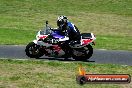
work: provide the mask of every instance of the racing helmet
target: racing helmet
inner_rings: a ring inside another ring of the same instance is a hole
[[[65,16],[59,16],[57,20],[57,25],[60,29],[61,28],[66,25],[67,25],[68,18]]]

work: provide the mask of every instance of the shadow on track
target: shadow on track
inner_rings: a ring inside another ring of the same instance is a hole
[[[62,58],[48,57],[44,58],[43,57],[41,58],[37,58],[35,59],[42,60],[52,60],[63,61],[67,61],[72,62],[76,61],[89,62],[96,62],[94,61],[88,60],[84,61],[80,60],[76,60],[71,58],[66,59]]]

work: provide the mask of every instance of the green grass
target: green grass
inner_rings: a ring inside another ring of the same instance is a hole
[[[22,44],[26,44],[31,41],[28,40],[31,40],[35,38],[35,35],[33,36],[34,33],[38,33],[34,31],[24,30],[19,30],[11,29],[9,30],[5,28],[6,29],[1,29],[1,30],[0,34],[2,39],[0,40],[1,44],[5,45],[3,44],[9,45]]]
[[[64,15],[68,16],[69,20],[75,24],[77,25],[81,32],[92,32],[96,35],[97,39],[97,44],[95,48],[115,49],[118,50],[132,50],[132,1],[130,0],[69,0],[71,1],[63,0],[41,0],[37,1],[33,0],[0,0],[0,44],[26,44],[34,39],[37,31],[43,28],[44,23],[47,19],[48,20],[52,27],[56,27],[56,20],[59,15]]]
[[[106,64],[100,64],[80,62],[70,62],[50,61],[28,60],[24,61],[20,60],[7,60],[9,59],[3,60],[1,58],[0,63],[0,68],[1,66],[0,73],[0,88],[87,88],[85,87],[90,88],[125,88],[132,87],[131,83],[129,84],[90,84],[86,84],[82,86],[76,83],[76,76],[78,73],[78,68],[81,63],[84,69],[85,69],[87,73],[106,74],[128,74],[132,75],[131,71],[132,67],[131,66]]]
[[[106,35],[102,36],[97,36],[96,45],[94,48],[100,48],[101,46],[102,49],[117,50],[130,50],[131,52],[132,48],[132,37],[130,36],[124,36],[126,37],[120,36],[107,36],[109,35],[105,36]],[[128,40],[129,41],[126,40],[127,38]]]
[[[37,31],[43,28],[45,21],[48,20],[52,27],[56,27],[56,20],[59,15],[66,15],[72,23],[73,22],[79,28],[81,32],[92,32],[97,36],[96,45],[94,48],[100,48],[114,50],[132,50],[132,0],[37,0],[39,1],[33,0],[0,0],[0,44],[14,45],[16,44],[25,45],[34,39]],[[13,60],[0,60],[0,88],[127,88],[132,87],[132,84],[88,84],[81,86],[77,84],[75,80],[78,69],[79,64],[83,64],[83,66],[86,70],[87,73],[100,73],[104,74],[111,73],[116,74],[121,73],[128,74],[132,75],[131,71],[132,67],[123,65],[105,64],[99,64],[80,62],[74,62],[66,63],[68,62],[51,61],[45,62],[47,61],[35,61],[29,60],[25,61]]]

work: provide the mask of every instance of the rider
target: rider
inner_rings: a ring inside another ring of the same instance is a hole
[[[79,30],[78,29],[73,23],[69,22],[67,17],[65,16],[59,16],[57,20],[57,25],[59,30],[63,33],[64,33],[64,35],[69,37],[69,40],[67,41],[62,45],[61,46],[64,51],[66,54],[67,56],[69,54],[71,49],[70,50],[69,44],[73,45],[77,43],[80,43],[81,36]]]

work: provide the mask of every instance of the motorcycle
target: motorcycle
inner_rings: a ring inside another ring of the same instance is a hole
[[[69,38],[69,37],[62,35],[59,30],[55,29],[53,29],[48,25],[48,21],[46,21],[46,25],[44,29],[39,31],[38,32],[36,36],[36,39],[29,43],[26,47],[25,51],[27,56],[31,58],[39,58],[43,56],[44,55],[49,57],[62,58],[71,58],[71,57],[76,60],[84,60],[82,61],[89,59],[92,55],[93,54],[93,50],[92,45],[95,45],[95,42],[94,42],[96,38],[94,34],[92,33],[82,33],[81,35],[81,39],[79,44],[70,45],[69,43],[69,47],[70,47],[72,52],[71,55],[67,56],[65,56],[65,52],[64,51],[61,47],[60,44],[62,44],[70,39]]]

